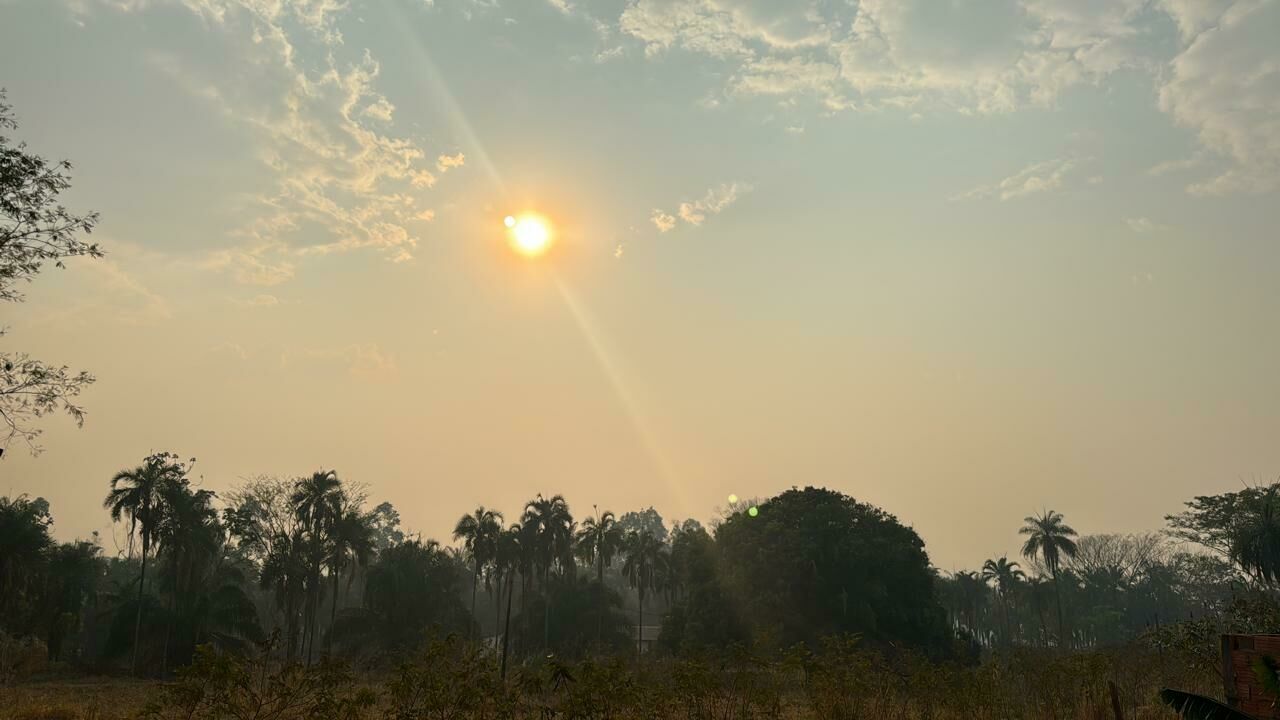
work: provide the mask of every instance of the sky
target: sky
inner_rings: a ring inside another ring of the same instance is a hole
[[[12,442],[0,464],[0,493],[46,496],[62,538],[110,532],[101,504],[111,475],[162,449],[195,458],[198,482],[217,491],[259,474],[293,477],[327,467],[398,507],[408,528],[445,540],[458,516],[482,503],[514,516],[535,493],[563,493],[577,515],[655,507],[668,519],[713,519],[729,495],[764,498],[793,486],[823,485],[882,507],[918,530],[938,567],[956,570],[1017,549],[1022,517],[1052,507],[1083,533],[1157,530],[1185,499],[1280,477],[1280,209],[1280,0],[0,0],[0,77],[30,150],[75,164],[69,208],[103,214],[96,238],[109,254],[41,274],[21,304],[0,308],[6,346],[96,374],[82,430],[65,417],[46,417],[39,456]],[[503,218],[541,214],[555,229],[552,249],[535,259],[511,251]]]

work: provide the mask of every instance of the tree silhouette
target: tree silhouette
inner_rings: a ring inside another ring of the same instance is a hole
[[[137,604],[131,663],[131,671],[137,673],[137,658],[143,609],[143,599],[148,558],[157,531],[163,518],[164,500],[167,485],[178,481],[185,477],[187,469],[172,453],[158,453],[150,456],[137,468],[119,471],[111,480],[111,489],[104,501],[104,507],[109,510],[113,523],[128,516],[130,544],[136,533],[141,545],[141,565],[138,583]]]
[[[303,623],[307,663],[311,661],[314,646],[319,604],[321,572],[327,553],[328,534],[342,512],[343,496],[341,482],[334,470],[322,470],[296,481],[290,500],[303,531],[302,543],[296,543],[295,548],[305,551],[308,572],[306,578],[306,604]]]
[[[1019,533],[1028,536],[1022,548],[1023,556],[1029,558],[1039,557],[1049,570],[1053,581],[1057,606],[1059,637],[1059,644],[1067,642],[1062,604],[1059,572],[1063,557],[1074,557],[1077,549],[1074,539],[1078,532],[1065,524],[1063,515],[1051,510],[1046,510],[1038,516],[1029,516],[1024,519],[1025,525],[1020,529]]]
[[[597,571],[597,580],[603,584],[604,567],[612,565],[613,558],[621,548],[625,536],[613,512],[607,511],[585,519],[579,527],[575,540],[575,551],[579,559],[590,566],[595,566]]]
[[[1026,575],[1020,568],[1018,562],[1010,562],[1006,555],[996,559],[989,559],[984,562],[980,575],[984,582],[994,583],[998,591],[1001,602],[1005,623],[1005,640],[1007,645],[1013,641],[1012,623],[1010,608],[1010,603],[1019,582],[1025,579]]]
[[[78,236],[92,231],[98,220],[96,213],[76,217],[57,202],[59,194],[70,187],[70,162],[50,163],[0,133],[0,301],[18,302],[24,298],[14,285],[32,280],[48,261],[60,267],[65,258],[79,256],[102,257],[99,245],[83,242]],[[40,451],[35,442],[41,431],[32,425],[32,421],[60,409],[82,426],[86,413],[75,401],[83,389],[95,380],[88,372],[73,373],[65,366],[53,366],[33,359],[23,353],[0,352],[0,416],[5,428],[0,444],[7,445],[14,436],[23,439],[34,453]],[[0,88],[0,132],[18,127],[10,107],[5,101],[4,91]]]
[[[624,548],[625,559],[622,571],[630,586],[637,590],[639,603],[637,618],[637,658],[643,652],[643,623],[644,601],[647,593],[661,587],[659,570],[665,554],[664,547],[650,531],[633,531],[627,536]]]
[[[473,566],[471,601],[471,615],[475,619],[476,594],[479,581],[484,568],[493,560],[496,553],[499,536],[502,532],[502,513],[480,506],[472,513],[461,517],[455,527],[453,535],[455,540],[462,540],[465,552],[470,556]],[[478,623],[474,621],[471,632],[473,636]]]
[[[566,570],[574,568],[573,551],[574,522],[567,503],[560,494],[547,499],[539,495],[526,505],[522,523],[524,530],[532,540],[532,558],[537,572],[541,580],[541,588],[546,600],[544,607],[544,648],[549,642],[549,626],[551,599],[548,585],[551,572],[555,568]]]

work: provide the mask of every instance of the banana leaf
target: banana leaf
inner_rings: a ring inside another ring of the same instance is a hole
[[[1191,693],[1166,688],[1160,691],[1160,697],[1163,702],[1177,712],[1186,720],[1257,720],[1252,716],[1228,706],[1214,699]]]

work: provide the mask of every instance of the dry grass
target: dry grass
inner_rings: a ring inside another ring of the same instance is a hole
[[[7,720],[130,720],[136,717],[148,700],[154,697],[162,683],[118,678],[83,677],[31,682],[11,687],[0,687],[0,718]]]

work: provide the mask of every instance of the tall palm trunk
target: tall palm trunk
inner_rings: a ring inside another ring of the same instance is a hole
[[[473,576],[473,584],[471,602],[471,622],[470,634],[473,639],[475,638],[478,621],[476,617],[476,604],[477,588],[480,571],[480,562],[478,558],[475,561],[475,566]]]
[[[493,598],[495,617],[494,633],[495,645],[494,650],[497,650],[496,644],[500,631],[500,622],[503,574],[499,567],[495,564],[496,578],[494,585],[494,594]]]
[[[1059,625],[1059,647],[1062,647],[1066,641],[1066,636],[1062,603],[1058,573],[1054,567],[1053,576]]]
[[[543,580],[544,604],[544,649],[549,649],[549,613],[551,605],[551,592],[549,586],[549,572],[544,572]]]
[[[637,661],[638,663],[642,660],[643,637],[643,614],[644,590],[642,585],[639,591],[637,626]]]
[[[501,658],[500,677],[505,682],[507,662],[508,645],[513,592],[514,588],[514,571],[508,574],[507,601],[505,625],[503,632],[502,653]]]
[[[163,677],[167,671],[167,661],[169,653],[169,648],[177,607],[179,562],[176,551],[173,563],[173,579],[174,585],[170,599],[170,615],[166,628],[161,661],[161,676]]]
[[[328,635],[326,643],[326,653],[332,654],[333,637],[336,618],[336,611],[339,598],[339,587],[340,573],[336,571],[333,574],[333,595],[331,607],[331,612],[330,623],[328,627]]]
[[[144,531],[142,542],[142,553],[135,622],[135,629],[133,643],[131,663],[131,673],[137,674],[137,662],[144,593],[145,579],[147,566],[149,543],[150,538],[148,533]]]

